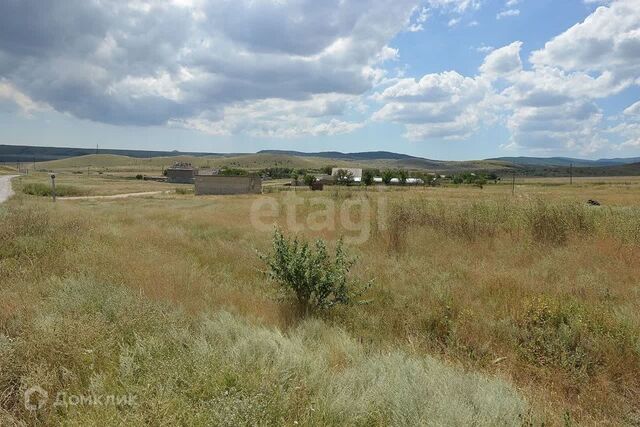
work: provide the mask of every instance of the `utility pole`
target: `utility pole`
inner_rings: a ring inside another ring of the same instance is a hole
[[[56,197],[55,180],[55,174],[51,174],[52,190],[52,196],[53,202],[56,202]]]
[[[95,154],[97,155],[99,150],[99,146],[97,143],[96,147],[96,151]]]
[[[515,194],[515,170],[512,175],[512,194]]]
[[[570,163],[570,185],[572,185],[573,179],[573,165],[574,164]]]

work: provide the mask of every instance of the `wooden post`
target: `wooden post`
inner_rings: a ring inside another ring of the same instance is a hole
[[[52,190],[52,197],[54,203],[56,201],[56,197],[55,180],[55,174],[51,174]]]
[[[512,194],[515,194],[515,172],[513,172],[512,179]]]
[[[570,167],[570,185],[572,185],[573,181],[573,165],[571,162]]]

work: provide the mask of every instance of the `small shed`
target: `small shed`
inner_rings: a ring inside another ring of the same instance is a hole
[[[240,194],[262,194],[262,179],[258,176],[237,176],[215,175],[195,175],[195,195],[217,195]]]

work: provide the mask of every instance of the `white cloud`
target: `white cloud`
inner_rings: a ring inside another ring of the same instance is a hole
[[[498,78],[503,77],[505,78],[514,73],[520,72],[522,69],[522,63],[520,57],[520,50],[523,42],[517,41],[509,45],[501,48],[493,50],[486,56],[484,61],[479,70],[484,74],[492,78]]]
[[[266,100],[283,99],[292,103],[303,103],[321,95],[360,95],[379,83],[386,74],[380,63],[398,58],[397,50],[387,46],[392,37],[405,28],[418,0],[313,1],[241,0],[236,1],[206,0],[151,0],[96,2],[73,0],[62,2],[42,2],[38,0],[3,2],[0,8],[0,77],[31,100],[48,104],[54,109],[80,118],[115,124],[138,125],[162,125],[169,121],[180,123],[210,115],[220,115],[226,110]],[[331,132],[340,126],[320,126],[319,131]],[[418,24],[427,16],[418,14]]]
[[[358,96],[331,94],[325,95],[314,95],[311,99],[302,101],[293,101],[281,99],[268,99],[234,104],[226,107],[221,112],[207,111],[203,112],[196,117],[180,120],[169,121],[171,126],[198,130],[211,135],[231,135],[240,133],[260,137],[270,137],[289,138],[305,136],[332,135],[351,132],[362,127],[365,123],[359,122],[351,122],[340,119],[345,113],[350,112],[359,113],[363,107]]]
[[[427,0],[428,5],[432,8],[441,9],[448,11],[452,11],[458,13],[462,13],[466,12],[470,10],[476,10],[480,8],[481,2],[480,0]]]
[[[626,87],[632,85],[640,74],[640,8],[637,0],[619,0],[606,7],[600,7],[583,21],[546,43],[544,48],[531,54],[530,61],[535,67],[548,66],[557,67],[567,71],[580,71],[600,73],[610,73],[613,83]]]
[[[7,81],[0,79],[0,111],[4,110],[11,111],[18,111],[28,116],[34,112],[48,110],[48,105],[36,102],[18,90]]]
[[[428,20],[429,16],[429,10],[426,6],[421,8],[416,8],[416,12],[414,13],[415,17],[410,21],[407,31],[412,32],[418,32],[424,30],[424,23]]]
[[[495,50],[495,47],[482,44],[482,45],[475,48],[476,51],[481,53],[485,53],[486,54],[491,52]]]
[[[425,75],[419,81],[412,78],[401,79],[391,86],[374,95],[372,99],[385,104],[373,116],[373,120],[388,121],[405,125],[407,138],[418,140],[437,138],[450,139],[461,139],[469,136],[478,128],[482,117],[486,114],[483,103],[490,89],[485,79],[465,77],[454,71]]]
[[[634,117],[638,119],[640,119],[640,101],[639,101],[635,103],[626,108],[623,113],[628,116]]]
[[[518,9],[508,9],[498,13],[495,18],[499,20],[506,17],[511,17],[520,15],[520,10]]]

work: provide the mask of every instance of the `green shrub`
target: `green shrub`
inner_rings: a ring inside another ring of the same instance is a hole
[[[367,186],[371,186],[374,182],[374,172],[368,169],[365,169],[363,173],[362,182]]]
[[[142,174],[137,174],[136,177],[137,180],[142,180],[144,178]]]
[[[393,171],[387,170],[385,170],[382,175],[382,180],[384,184],[389,185],[394,177],[394,175]]]
[[[310,174],[305,174],[307,175],[304,175],[303,181],[305,185],[310,186],[316,181],[316,177],[315,176]]]
[[[339,169],[336,176],[337,178],[336,180],[338,184],[343,185],[349,185],[354,182],[354,177],[352,172],[345,169]]]
[[[365,286],[359,286],[348,279],[348,274],[355,261],[346,255],[341,239],[337,244],[334,256],[330,255],[323,240],[318,239],[313,246],[304,241],[300,241],[296,238],[289,240],[277,229],[273,238],[273,253],[269,256],[261,256],[269,268],[268,275],[285,289],[293,292],[300,308],[306,313],[312,310],[321,310],[328,309],[338,304],[350,305],[371,285],[371,281]]]

